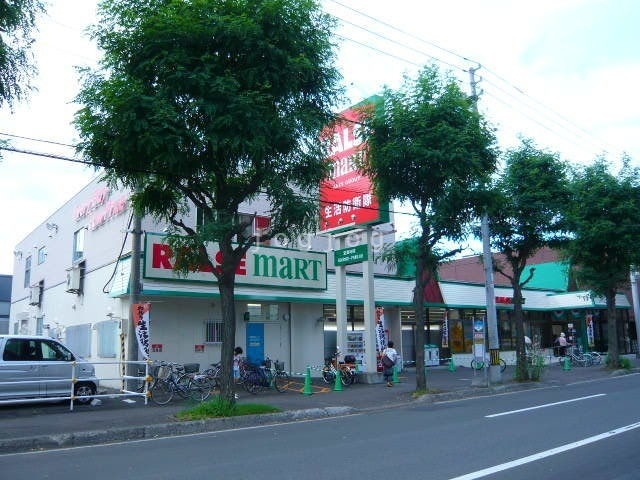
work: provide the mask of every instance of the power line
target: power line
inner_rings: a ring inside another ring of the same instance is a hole
[[[27,155],[31,155],[77,163],[78,163],[97,168],[101,168],[100,166],[86,160],[75,159],[61,155],[40,152],[36,152],[7,146],[0,145],[0,150],[4,150]],[[408,212],[398,211],[391,209],[372,208],[372,207],[361,206],[360,209],[405,215],[416,216],[416,215]],[[331,201],[323,201],[324,204],[331,205],[338,205],[350,207],[354,206],[347,203]],[[147,170],[136,170],[137,173],[143,173],[151,175],[157,175],[158,172]],[[359,192],[355,190],[343,189],[335,189],[347,193],[364,193],[364,191]],[[300,195],[300,198],[304,198],[306,200],[312,200],[314,198]],[[258,192],[263,194],[267,192],[262,191]],[[318,197],[318,202],[321,202]]]
[[[4,132],[0,132],[0,135],[27,140],[32,141],[57,145],[73,148],[75,148],[75,146],[68,144],[63,143],[49,140],[40,139],[29,137],[13,134],[8,133]]]

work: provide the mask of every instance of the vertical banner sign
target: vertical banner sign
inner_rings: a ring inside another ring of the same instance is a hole
[[[442,326],[441,340],[441,344],[442,348],[448,348],[449,346],[448,316],[448,312],[446,311],[445,310]]]
[[[586,316],[586,330],[588,345],[590,347],[594,347],[594,332],[593,319],[593,315],[589,314],[587,315]]]
[[[376,349],[380,352],[385,349],[387,344],[386,333],[386,328],[384,316],[384,307],[376,307]]]
[[[485,322],[483,317],[479,319],[473,319],[473,349],[474,357],[478,360],[484,362],[485,358],[485,327],[484,329]]]
[[[331,177],[320,185],[320,231],[325,233],[346,230],[362,225],[374,225],[389,221],[389,204],[381,206],[377,198],[373,193],[373,183],[358,167],[357,163],[367,151],[358,133],[360,122],[367,110],[373,109],[376,101],[374,96],[338,114],[336,123],[326,128],[323,135],[331,139],[331,155],[329,159],[333,166]]]
[[[133,304],[133,316],[135,324],[135,332],[141,356],[144,360],[148,360],[150,351],[149,335],[150,317],[149,319],[150,311],[150,303]]]

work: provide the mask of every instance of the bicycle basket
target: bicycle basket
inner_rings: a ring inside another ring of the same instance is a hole
[[[281,372],[284,371],[284,362],[278,361],[276,359],[275,363],[274,361],[275,369],[277,372]]]
[[[198,372],[200,368],[200,364],[198,363],[186,363],[188,364],[184,364],[184,369],[185,373],[196,373]]]
[[[165,379],[169,377],[171,371],[171,367],[168,365],[156,365],[151,368],[151,375],[155,378]]]

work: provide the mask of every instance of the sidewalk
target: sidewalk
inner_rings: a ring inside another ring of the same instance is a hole
[[[564,368],[557,364],[546,367],[540,382],[517,383],[513,381],[514,367],[509,366],[502,375],[503,383],[495,385],[472,386],[486,378],[483,371],[477,372],[469,368],[459,367],[453,372],[447,366],[427,367],[427,387],[431,393],[416,400],[412,395],[416,388],[415,369],[407,369],[399,374],[399,382],[390,388],[383,384],[355,384],[337,391],[334,385],[329,385],[314,377],[312,384],[312,394],[305,393],[304,378],[298,378],[299,383],[293,389],[283,393],[270,390],[254,395],[241,391],[238,402],[267,404],[281,409],[283,413],[187,422],[177,421],[173,415],[189,406],[185,401],[174,401],[165,406],[147,405],[141,400],[121,397],[104,399],[100,405],[76,405],[71,412],[67,403],[61,405],[35,404],[0,408],[0,420],[2,427],[0,449],[2,453],[103,443],[226,429],[353,413],[408,404],[415,401],[438,402],[473,396],[481,396],[517,390],[561,386],[571,383],[600,379],[629,372],[613,372],[601,366]],[[633,356],[628,356],[633,365],[632,372],[639,372],[640,362]]]

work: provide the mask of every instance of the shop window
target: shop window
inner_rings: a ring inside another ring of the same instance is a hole
[[[97,323],[95,326],[97,332],[98,348],[98,356],[104,358],[115,358],[117,354],[117,342],[119,322],[116,320],[107,320]]]
[[[208,321],[205,325],[205,343],[222,343],[223,337],[223,323],[219,321]]]

